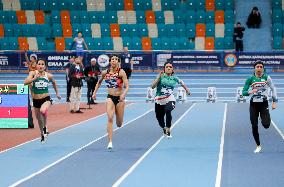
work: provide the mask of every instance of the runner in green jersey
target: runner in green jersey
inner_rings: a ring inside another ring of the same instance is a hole
[[[264,73],[264,66],[263,62],[259,61],[257,61],[254,65],[255,71],[254,75],[253,75],[246,80],[245,85],[243,89],[243,95],[246,96],[251,95],[250,104],[250,119],[252,126],[252,130],[253,136],[257,146],[254,152],[259,153],[260,152],[262,148],[260,144],[260,142],[258,130],[258,118],[260,114],[261,122],[262,124],[265,129],[268,129],[270,125],[271,121],[268,104],[268,88],[270,88],[272,92],[272,109],[276,109],[277,95],[276,90],[271,78],[271,77]],[[251,90],[248,89],[251,87]]]
[[[174,75],[173,66],[173,64],[169,61],[167,61],[164,65],[164,71],[159,74],[152,84],[152,89],[157,88],[155,100],[155,109],[156,117],[158,121],[160,126],[163,130],[164,136],[170,138],[171,136],[170,130],[172,121],[172,117],[171,112],[175,107],[175,103],[176,99],[175,99],[173,90],[176,85],[179,84],[183,87],[188,95],[190,95],[190,92],[188,88],[184,83],[184,82]],[[164,117],[166,114],[166,126],[165,124]]]
[[[46,128],[47,114],[48,108],[49,108],[52,102],[52,101],[49,94],[48,89],[49,82],[52,82],[54,88],[58,99],[61,99],[61,96],[59,95],[57,85],[54,79],[53,80],[53,75],[45,71],[46,68],[45,61],[41,59],[40,58],[37,62],[37,67],[36,65],[37,70],[33,71],[30,71],[29,76],[25,79],[24,84],[26,85],[30,85],[31,83],[31,89],[33,101],[33,106],[35,110],[36,118],[37,118],[41,133],[41,141],[42,143],[45,141],[45,137],[48,135],[47,126]]]

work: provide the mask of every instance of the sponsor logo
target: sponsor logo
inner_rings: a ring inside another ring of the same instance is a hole
[[[224,57],[224,61],[227,66],[231,67],[235,66],[237,62],[237,58],[235,54],[228,54]]]
[[[104,55],[100,55],[98,58],[98,63],[100,67],[107,67],[109,64],[109,57],[107,55],[103,54]]]

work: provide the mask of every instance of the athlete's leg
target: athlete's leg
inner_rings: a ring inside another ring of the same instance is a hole
[[[118,127],[121,127],[123,123],[124,113],[125,103],[124,101],[120,101],[116,106],[115,108],[116,118],[116,123]]]
[[[254,139],[258,147],[260,144],[258,129],[258,118],[259,114],[258,107],[259,107],[258,103],[255,103],[251,102],[250,105],[250,119],[252,127],[252,131]]]
[[[267,129],[269,128],[271,123],[271,119],[269,111],[268,101],[264,102],[263,101],[263,105],[260,108],[260,114],[261,120],[263,127]]]
[[[113,102],[110,98],[107,98],[106,105],[107,115],[108,119],[107,126],[107,130],[109,142],[112,142],[113,126],[113,121],[115,110],[115,106]]]
[[[47,101],[43,103],[40,109],[40,111],[43,121],[43,128],[46,128],[47,114],[48,110],[51,105],[51,102],[49,101]]]
[[[172,118],[171,111],[167,111],[166,114],[166,126],[167,128],[171,128]]]
[[[164,121],[165,111],[165,105],[160,105],[156,103],[155,104],[155,109],[156,119],[157,119],[160,126],[160,127],[164,129],[165,125],[165,119]]]
[[[44,127],[44,123],[43,118],[40,111],[40,108],[34,108],[35,113],[38,123],[40,130],[41,136],[44,136],[43,127]]]
[[[166,127],[169,128],[171,127],[172,119],[171,111],[175,108],[175,102],[173,101],[169,101],[171,102],[167,103],[166,107],[165,111],[166,109]]]

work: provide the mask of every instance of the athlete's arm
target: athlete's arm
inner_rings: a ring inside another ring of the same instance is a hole
[[[121,101],[124,100],[127,93],[129,89],[129,84],[125,71],[122,69],[120,69],[119,75],[121,76],[124,84],[125,89],[124,90],[122,94],[121,96],[120,94],[120,99]]]
[[[268,85],[272,91],[272,109],[276,109],[277,108],[276,103],[278,101],[277,96],[276,88],[275,87],[270,76],[268,76],[267,82],[268,80]]]
[[[28,77],[24,80],[24,84],[26,85],[30,84],[39,77],[39,74],[35,74],[37,73],[35,71],[31,71],[31,73],[30,71]]]
[[[89,50],[87,45],[84,39],[83,40],[84,45],[87,51],[88,50]]]
[[[52,74],[48,73],[48,75],[47,75],[49,80],[51,81],[54,89],[56,93],[57,98],[60,99],[61,99],[61,97],[58,91],[58,87],[56,82],[55,79],[54,79]]]
[[[191,95],[189,88],[187,87],[183,81],[179,79],[179,83],[185,90],[187,94],[187,95]]]
[[[277,102],[278,98],[277,100],[277,96],[276,87],[274,85],[272,80],[270,76],[268,76],[267,81],[268,81],[268,85],[272,91],[272,100],[273,102]]]
[[[101,85],[107,72],[107,70],[106,70],[102,72],[102,76],[101,77],[98,81],[95,87],[95,89],[92,96],[93,99],[96,99],[96,93]]]
[[[158,82],[159,84],[160,79],[164,72],[160,72],[156,79],[154,80],[151,86],[151,87],[153,90],[156,86],[157,88]]]
[[[71,45],[70,50],[71,51],[76,41],[75,37]]]
[[[251,78],[248,78],[245,83],[244,88],[243,86],[243,91],[242,92],[243,96],[249,96],[250,94],[248,90],[251,84],[250,85],[251,81]]]
[[[30,62],[30,61],[27,54],[27,51],[25,51],[25,55],[26,61],[28,64],[29,66]]]

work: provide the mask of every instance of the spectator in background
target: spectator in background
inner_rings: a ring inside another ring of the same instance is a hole
[[[86,44],[81,31],[79,31],[77,35],[77,37],[75,37],[70,49],[71,51],[75,43],[76,47],[75,45],[76,51],[76,55],[81,61],[83,64],[84,52],[84,45],[87,51],[88,49],[88,48],[87,44]]]
[[[66,98],[66,102],[70,102],[71,85],[69,74],[70,70],[70,68],[73,64],[74,65],[75,58],[73,55],[71,58],[70,56],[69,63],[65,66],[66,72],[66,86],[67,84],[66,91],[67,89]]]
[[[95,58],[92,58],[91,60],[91,64],[84,69],[85,81],[86,79],[87,85],[87,104],[96,104],[93,99],[92,96],[96,85],[98,81],[98,75],[101,73],[98,65]]]
[[[238,21],[234,29],[234,34],[233,39],[235,43],[235,51],[243,51],[243,37],[245,28],[242,26],[241,25],[240,21],[239,23]]]
[[[79,57],[76,57],[75,60],[75,64],[70,67],[69,77],[70,77],[71,86],[70,105],[70,112],[73,113],[83,113],[80,109],[80,103],[81,99],[83,82],[82,80],[84,77],[83,72],[83,68],[82,63]]]
[[[125,46],[123,47],[123,51],[121,55],[120,54],[121,62],[121,67],[125,72],[127,76],[127,79],[129,79],[131,75],[133,67],[133,63],[131,54],[128,52],[128,48],[129,47]]]
[[[260,12],[259,12],[257,7],[253,7],[252,11],[251,12],[248,17],[247,24],[248,28],[259,28],[262,21]]]

